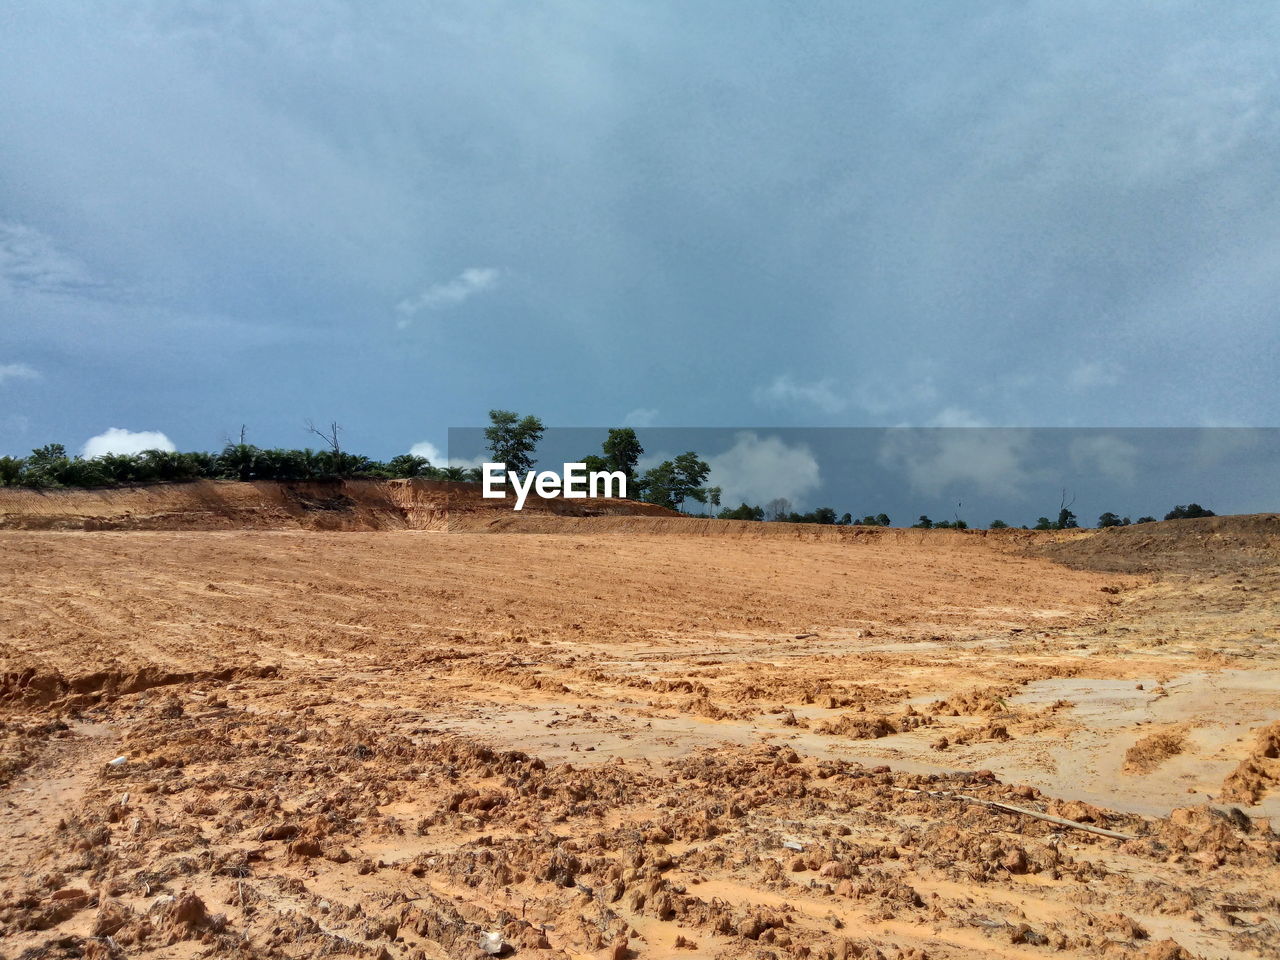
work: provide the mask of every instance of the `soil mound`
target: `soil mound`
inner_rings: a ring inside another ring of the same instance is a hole
[[[1032,543],[1028,548],[1031,552],[1078,569],[1132,573],[1189,572],[1280,564],[1280,513],[1175,520],[1083,532]]]

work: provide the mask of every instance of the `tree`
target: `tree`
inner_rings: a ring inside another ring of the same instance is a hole
[[[26,463],[25,459],[8,456],[2,456],[0,460],[0,486],[18,486]]]
[[[720,519],[732,519],[754,521],[762,521],[764,518],[764,509],[758,506],[750,506],[744,502],[739,507],[723,510],[718,515]]]
[[[492,410],[488,413],[492,424],[484,432],[494,462],[504,464],[507,472],[524,473],[532,470],[536,461],[532,456],[545,430],[543,423],[537,417],[529,415],[521,418],[514,411]]]
[[[1042,516],[1038,520],[1033,529],[1038,530],[1049,530],[1056,529],[1054,523],[1047,518]]]
[[[764,509],[769,520],[776,521],[783,520],[786,516],[790,514],[792,507],[791,503],[786,497],[777,497],[765,504]]]
[[[845,512],[840,519],[840,524],[845,526],[853,524],[853,519],[851,513]]]
[[[256,446],[244,443],[228,443],[217,457],[217,475],[227,478],[247,482],[255,479],[254,468],[260,452]]]
[[[24,486],[39,487],[55,486],[63,483],[66,469],[70,463],[64,445],[57,443],[52,443],[32,450],[31,456],[27,458],[23,472],[23,482]]]
[[[1134,522],[1138,524],[1156,522],[1156,518],[1152,516],[1143,516]]]
[[[671,460],[664,461],[644,474],[640,482],[644,499],[648,502],[678,510],[686,499],[693,499],[704,503],[708,492],[702,487],[711,468],[692,451],[688,451]]]
[[[623,471],[629,484],[634,477],[638,462],[644,451],[632,427],[609,429],[607,438],[601,445],[609,466],[605,469]]]
[[[1118,515],[1109,511],[1100,515],[1097,525],[1099,529],[1104,528],[1122,526],[1128,523],[1127,518],[1122,520]]]
[[[1175,508],[1165,515],[1164,519],[1169,520],[1208,517],[1212,517],[1216,515],[1214,512],[1203,507],[1196,503],[1192,503],[1187,505],[1177,505]]]
[[[707,487],[707,497],[712,511],[712,515],[715,515],[715,511],[719,508],[721,502],[722,490],[719,486]]]
[[[1001,520],[998,519],[991,521],[989,529],[995,530],[1000,529],[1007,529],[1009,525]]]
[[[411,454],[400,454],[386,463],[386,470],[392,478],[405,478],[428,477],[434,475],[435,469],[427,458]]]
[[[924,529],[928,529],[932,528],[934,524],[927,515],[921,515],[916,523],[913,524],[913,528]]]
[[[1064,506],[1060,511],[1055,525],[1055,529],[1071,529],[1078,528],[1079,525],[1075,514]]]
[[[888,527],[891,525],[891,521],[888,515],[882,512],[882,513],[876,515],[875,519],[877,526]]]
[[[814,510],[812,514],[812,519],[815,523],[827,525],[835,525],[837,516],[835,510],[829,507],[819,507]]]

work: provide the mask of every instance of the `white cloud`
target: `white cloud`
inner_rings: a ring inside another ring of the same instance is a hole
[[[1072,462],[1077,468],[1094,471],[1111,479],[1131,484],[1137,476],[1137,462],[1138,450],[1134,445],[1112,434],[1076,436],[1071,442],[1069,452]]]
[[[113,427],[85,442],[81,454],[88,459],[109,454],[133,454],[152,449],[175,451],[176,447],[163,432],[155,431],[142,431],[134,432],[126,429]]]
[[[1005,496],[1019,496],[1030,475],[1024,462],[1031,434],[1026,429],[990,427],[969,411],[948,407],[934,418],[934,426],[927,428],[897,428],[887,431],[879,453],[879,462],[888,468],[901,470],[914,490],[933,496],[940,495],[949,488],[963,495],[968,490]]]
[[[1068,375],[1068,385],[1075,390],[1085,390],[1119,384],[1124,369],[1117,362],[1106,360],[1099,361],[1086,361],[1077,365]]]
[[[479,455],[473,458],[456,458],[448,459],[442,451],[433,443],[429,441],[422,441],[412,445],[409,454],[426,458],[432,466],[439,467],[447,466],[468,469],[478,467],[488,460],[488,455]]]
[[[777,497],[784,497],[797,507],[821,482],[818,462],[809,448],[801,443],[790,447],[777,436],[760,437],[755,432],[742,432],[735,435],[735,444],[723,453],[706,458],[711,470],[707,484],[723,488],[722,505],[734,506],[741,502],[761,505]]]
[[[410,455],[426,458],[433,466],[444,462],[444,457],[438,447],[429,441],[422,441],[412,445],[409,451]]]
[[[659,411],[653,408],[636,408],[625,415],[623,419],[623,425],[635,428],[644,427],[651,427],[656,423]]]
[[[24,363],[12,363],[10,364],[0,364],[0,385],[9,380],[18,380],[22,379],[29,380],[40,379],[41,375],[37,370]]]
[[[831,414],[840,412],[847,407],[848,401],[835,390],[833,380],[826,379],[810,382],[799,382],[789,374],[778,375],[767,387],[757,387],[753,394],[755,401],[761,405],[777,407],[796,407],[811,406]]]
[[[500,280],[501,270],[491,267],[472,267],[465,270],[455,278],[434,284],[416,296],[401,301],[396,307],[397,311],[404,315],[399,325],[406,326],[410,318],[423,310],[434,310],[459,304],[480,293],[494,288]]]

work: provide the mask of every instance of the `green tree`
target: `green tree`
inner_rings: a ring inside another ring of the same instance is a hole
[[[1006,529],[1010,526],[1006,522],[996,519],[991,522],[988,528],[994,530],[1001,529]]]
[[[1099,529],[1104,528],[1128,525],[1128,518],[1122,518],[1112,512],[1108,511],[1100,515],[1097,525]]]
[[[1143,516],[1134,522],[1138,524],[1156,522],[1156,518],[1152,516]]]
[[[255,478],[255,467],[260,451],[255,445],[244,443],[228,443],[218,456],[217,468],[219,476],[247,483]]]
[[[702,486],[711,468],[692,451],[688,451],[671,460],[665,461],[645,473],[640,481],[644,500],[679,511],[687,498],[705,502],[706,492]]]
[[[1040,517],[1033,529],[1038,530],[1051,530],[1056,528],[1053,522],[1046,517]]]
[[[1196,503],[1192,503],[1187,505],[1177,505],[1175,508],[1165,515],[1164,519],[1169,520],[1208,517],[1212,517],[1216,515],[1213,511],[1205,508]]]
[[[26,463],[26,459],[4,456],[0,458],[0,486],[19,486]]]
[[[492,424],[485,429],[484,434],[493,458],[492,462],[504,464],[507,471],[521,473],[532,470],[536,461],[532,456],[545,430],[542,420],[530,415],[522,418],[515,412],[502,410],[492,410],[488,413]]]
[[[932,528],[934,524],[927,515],[920,515],[918,521],[912,525],[913,528],[924,529],[928,529]]]
[[[433,475],[434,469],[427,458],[410,454],[401,454],[388,461],[386,467],[389,474],[395,478],[406,478],[427,477]]]
[[[608,466],[604,468],[611,472],[615,470],[623,472],[627,479],[629,486],[634,477],[638,462],[644,451],[632,427],[610,429],[602,447]]]
[[[707,487],[707,496],[712,512],[712,516],[719,509],[722,495],[722,490],[720,486]]]
[[[1079,526],[1076,516],[1070,509],[1064,507],[1060,509],[1058,519],[1055,525],[1055,529],[1073,529]]]

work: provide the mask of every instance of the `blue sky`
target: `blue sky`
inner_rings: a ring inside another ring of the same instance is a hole
[[[57,439],[74,450],[108,429],[161,432],[181,449],[216,447],[243,424],[261,445],[305,445],[304,420],[340,420],[351,448],[386,457],[424,441],[443,447],[448,427],[479,424],[491,406],[536,413],[551,425],[821,425],[1272,426],[1280,422],[1280,163],[1280,6],[1260,3],[545,3],[123,2],[47,3],[0,5],[0,454]]]

